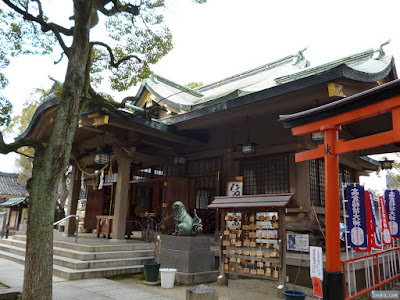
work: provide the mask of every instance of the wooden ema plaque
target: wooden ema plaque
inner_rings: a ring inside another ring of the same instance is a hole
[[[237,212],[229,214],[224,216],[225,222],[225,229],[223,230],[222,249],[222,254],[224,263],[223,268],[226,273],[235,273],[256,278],[262,278],[274,280],[280,279],[281,265],[280,253],[284,247],[280,247],[279,220],[275,213],[241,212],[239,215]]]

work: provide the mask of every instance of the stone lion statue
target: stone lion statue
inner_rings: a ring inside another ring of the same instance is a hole
[[[172,206],[174,212],[175,230],[173,235],[178,236],[195,236],[203,230],[202,221],[197,215],[194,209],[194,218],[191,217],[186,210],[185,207],[181,201],[176,201]]]

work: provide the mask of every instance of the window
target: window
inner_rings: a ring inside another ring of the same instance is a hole
[[[324,161],[320,159],[314,160],[309,161],[309,165],[310,187],[310,199],[312,204],[321,205],[325,205],[325,185],[324,181],[325,177],[324,166]]]
[[[310,190],[310,199],[312,204],[321,205],[325,205],[325,185],[324,178],[325,180],[324,159],[318,159],[309,161]],[[339,192],[340,200],[344,199],[343,198],[343,193],[342,188],[344,183],[348,184],[354,182],[355,178],[354,171],[345,166],[340,165],[339,168]]]
[[[242,174],[244,178],[244,194],[250,195],[259,194],[266,194],[287,193],[289,190],[289,176],[288,155],[283,155],[281,156],[275,156],[253,159],[243,159],[241,163],[242,170]]]
[[[220,158],[209,158],[211,159],[206,159],[191,161],[188,162],[187,167],[187,174],[191,175],[198,174],[202,174],[215,172],[221,170],[221,167],[222,163]]]

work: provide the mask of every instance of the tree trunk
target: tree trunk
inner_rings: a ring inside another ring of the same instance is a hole
[[[39,299],[43,300],[52,299],[53,249],[53,220],[57,186],[68,162],[75,133],[82,108],[82,99],[87,95],[88,81],[88,70],[90,54],[89,35],[89,23],[92,1],[80,0],[75,0],[75,26],[72,46],[68,55],[69,60],[60,103],[55,113],[54,118],[53,128],[46,147],[43,151],[36,151],[32,178],[30,185],[30,196],[24,280],[23,299]]]

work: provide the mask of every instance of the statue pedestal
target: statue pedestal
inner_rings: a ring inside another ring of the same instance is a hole
[[[197,237],[161,235],[161,253],[160,258],[161,268],[177,268],[176,281],[185,284],[203,283],[216,281],[219,274],[215,267],[215,255],[213,251],[210,251],[210,241],[208,237],[195,236]]]

